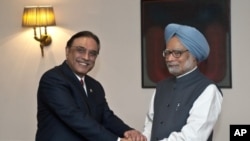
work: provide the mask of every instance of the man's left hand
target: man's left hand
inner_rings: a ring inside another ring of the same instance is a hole
[[[124,133],[124,137],[127,138],[131,139],[133,141],[147,141],[146,137],[140,132],[136,130],[129,130]]]

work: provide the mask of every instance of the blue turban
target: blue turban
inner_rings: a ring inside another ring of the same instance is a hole
[[[165,41],[168,42],[173,36],[177,36],[178,38],[181,42],[198,61],[199,62],[203,61],[204,60],[208,57],[210,49],[208,43],[206,39],[201,32],[199,32],[196,28],[184,25],[182,25],[171,23],[173,24],[168,24],[165,29]]]

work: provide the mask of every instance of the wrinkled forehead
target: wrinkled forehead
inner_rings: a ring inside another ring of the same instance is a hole
[[[90,37],[77,37],[79,38],[75,38],[73,41],[71,46],[78,46],[88,49],[95,50],[99,51],[99,46],[97,42],[95,41],[96,40]]]

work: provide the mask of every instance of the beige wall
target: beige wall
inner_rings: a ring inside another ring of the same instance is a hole
[[[0,5],[0,62],[1,66],[0,81],[0,141],[33,141],[36,129],[36,93],[39,79],[43,72],[56,65],[61,64],[65,57],[64,47],[68,38],[74,33],[81,30],[91,30],[100,37],[102,47],[95,69],[90,73],[102,83],[105,88],[109,104],[114,111],[116,113],[129,124],[139,130],[143,130],[143,123],[150,99],[154,89],[141,89],[141,57],[140,24],[140,0],[35,0],[1,0]],[[250,67],[248,64],[248,58],[250,50],[249,44],[250,20],[248,17],[250,0],[232,0],[231,8],[232,12],[231,22],[232,38],[232,71],[233,89],[223,89],[224,95],[223,111],[216,127],[216,131],[214,137],[214,141],[229,141],[229,124],[250,124],[249,99],[249,77]],[[33,33],[32,29],[21,27],[21,17],[24,5],[38,5],[49,4],[53,5],[56,13],[57,26],[48,29],[48,31],[53,37],[53,42],[51,46],[45,49],[45,57],[41,58],[39,44],[33,39]]]

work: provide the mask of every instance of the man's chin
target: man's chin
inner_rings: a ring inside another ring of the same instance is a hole
[[[86,68],[82,68],[78,70],[78,72],[85,75],[93,69],[88,67]]]
[[[180,72],[175,70],[176,69],[168,69],[169,73],[175,76],[177,76],[181,73]]]
[[[83,76],[81,75],[86,75],[89,71],[89,69],[85,68],[81,68],[76,70],[76,74],[80,75]]]

